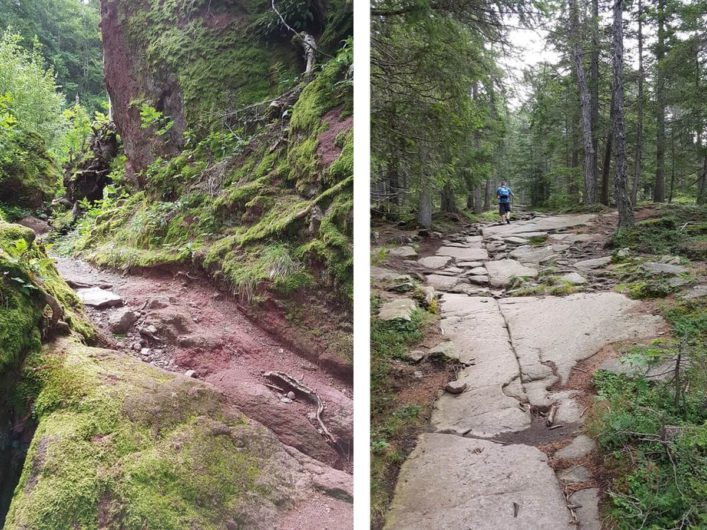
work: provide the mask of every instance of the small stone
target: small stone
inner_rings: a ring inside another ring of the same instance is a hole
[[[448,382],[444,389],[449,393],[454,394],[461,394],[467,387],[467,383],[462,381],[457,380]]]
[[[425,358],[426,354],[424,351],[420,350],[412,350],[414,351],[406,352],[405,357],[409,360],[415,363],[419,362]]]
[[[141,345],[140,342],[133,342],[130,346],[131,350],[135,351],[139,351],[141,349]]]
[[[452,258],[448,256],[430,256],[421,258],[416,262],[422,266],[429,269],[441,269],[449,265],[452,260]]]
[[[388,287],[388,291],[403,293],[409,292],[414,290],[414,284],[411,282],[406,282],[398,284]]]
[[[144,357],[146,357],[150,355],[151,350],[148,348],[142,348],[140,351],[140,355]]]
[[[580,274],[576,272],[565,274],[560,277],[562,281],[568,282],[574,285],[582,285],[587,283],[587,280]]]
[[[196,374],[195,370],[187,370],[184,374],[184,376],[189,378],[193,378],[197,375]]]
[[[292,403],[292,400],[287,397],[281,397],[280,400],[283,403]]]
[[[592,479],[592,474],[586,467],[582,466],[575,466],[562,470],[557,473],[558,477],[562,482],[567,483],[579,483],[586,482]]]
[[[133,311],[127,308],[123,308],[116,311],[110,315],[108,320],[110,328],[113,332],[122,334],[127,332],[130,328],[138,319],[138,315]]]
[[[390,256],[394,256],[406,258],[417,257],[417,251],[413,247],[409,246],[402,246],[397,248],[391,249],[387,252]]]
[[[596,445],[594,440],[585,435],[581,435],[576,438],[567,446],[561,449],[555,453],[555,457],[560,459],[567,460],[579,459],[585,456],[595,449]]]
[[[153,335],[157,333],[158,331],[158,330],[155,325],[151,325],[148,325],[145,329],[147,332]]]
[[[289,391],[286,396],[287,398],[291,400],[295,400],[295,393],[293,391]]]
[[[284,354],[284,350],[283,348],[279,348],[278,351],[279,354]]]
[[[422,379],[423,377],[423,373],[420,371],[415,371],[413,375],[414,375],[414,378],[418,379]]]
[[[604,257],[580,261],[575,263],[574,266],[580,270],[587,271],[606,266],[611,263],[611,256],[606,256]]]

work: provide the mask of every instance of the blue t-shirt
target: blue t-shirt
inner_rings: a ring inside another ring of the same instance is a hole
[[[512,193],[510,188],[506,186],[502,186],[497,189],[497,195],[499,198],[499,203],[510,203],[511,201],[510,196],[511,198],[511,193]]]

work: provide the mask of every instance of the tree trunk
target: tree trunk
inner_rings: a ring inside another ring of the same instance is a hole
[[[444,186],[441,192],[441,211],[447,213],[456,213],[457,211],[456,200],[453,188],[450,181],[447,181]]]
[[[638,101],[637,116],[637,130],[635,156],[635,166],[632,193],[632,204],[636,205],[640,181],[642,161],[643,123],[643,85],[644,81],[643,58],[643,31],[642,27],[643,19],[643,13],[642,0],[638,0],[638,61],[639,65],[638,70],[638,93],[637,97]]]
[[[613,34],[613,113],[614,135],[616,144],[615,153],[615,197],[619,215],[618,228],[632,227],[634,221],[632,206],[627,187],[626,163],[624,123],[623,60],[623,21],[622,17],[623,5],[623,0],[615,0],[613,9],[614,13]]]
[[[485,184],[484,202],[483,207],[483,211],[487,211],[491,208],[492,192],[491,179],[487,178]]]
[[[601,189],[601,203],[608,206],[610,202],[609,191],[609,187],[612,149],[613,137],[614,98],[614,94],[612,89],[612,95],[610,111],[610,121],[609,130],[607,131],[607,135],[605,149],[604,162],[602,170]]]
[[[480,185],[476,185],[473,192],[474,194],[474,206],[473,210],[475,214],[481,214],[483,211],[482,190]]]
[[[667,199],[668,204],[672,203],[673,196],[675,184],[675,145],[674,132],[671,132],[671,173],[668,200]]]
[[[419,196],[418,215],[418,223],[421,227],[429,229],[432,225],[432,196],[429,187],[429,182],[423,181]]]
[[[570,18],[570,31],[573,41],[573,53],[575,65],[575,69],[580,98],[581,120],[585,159],[585,204],[592,204],[596,202],[596,175],[594,171],[594,152],[591,117],[592,112],[589,91],[583,65],[583,54],[579,34],[579,18],[577,0],[569,0]]]
[[[598,174],[598,167],[597,163],[598,153],[599,119],[599,20],[599,0],[592,0],[592,49],[590,63],[591,114],[592,138],[593,151],[592,167],[592,172],[596,177]]]
[[[654,190],[653,196],[654,202],[665,202],[665,116],[666,108],[664,68],[665,44],[665,0],[658,0],[658,41],[656,49],[656,91],[657,130],[656,139],[656,170]]]
[[[707,204],[707,152],[703,156],[703,163],[702,172],[700,178],[698,182],[698,190],[696,199],[696,203],[699,205]]]

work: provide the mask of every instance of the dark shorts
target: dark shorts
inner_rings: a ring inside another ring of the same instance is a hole
[[[499,203],[499,213],[502,215],[511,211],[511,204],[509,203]]]

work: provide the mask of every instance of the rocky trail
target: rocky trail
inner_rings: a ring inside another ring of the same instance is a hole
[[[320,486],[321,494],[312,495],[292,510],[279,528],[303,528],[315,521],[324,529],[350,528],[352,519],[352,384],[328,373],[311,361],[299,355],[244,315],[234,299],[216,289],[205,276],[194,272],[169,272],[156,270],[137,274],[122,274],[98,269],[78,259],[55,257],[60,273],[79,295],[94,323],[102,332],[106,345],[154,366],[211,384],[244,414],[269,428],[292,453],[307,456],[304,467]],[[325,405],[319,418],[315,394]],[[290,385],[283,375],[293,378],[301,388]]]
[[[609,272],[611,259],[603,244],[615,226],[615,214],[530,216],[507,225],[478,225],[456,235],[425,234],[418,251],[409,244],[390,250],[390,268],[373,267],[374,280],[389,282],[379,319],[409,319],[417,303],[403,292],[413,276],[424,280],[427,299],[439,296],[442,342],[427,351],[416,352],[418,362],[426,356],[443,355],[462,365],[455,380],[436,396],[429,432],[420,435],[415,448],[400,470],[392,506],[386,520],[386,529],[428,528],[511,529],[602,529],[599,511],[601,478],[594,441],[583,432],[591,399],[591,374],[598,368],[626,370],[616,359],[618,349],[668,333],[666,324],[649,303],[636,301],[611,290],[616,281]],[[533,296],[517,296],[519,290],[544,284],[563,288]],[[669,262],[650,265],[676,276],[685,270]]]

